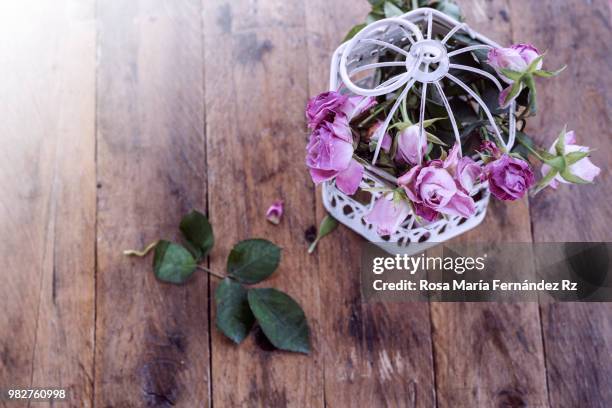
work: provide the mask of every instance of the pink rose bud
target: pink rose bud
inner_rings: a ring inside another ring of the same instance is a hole
[[[284,202],[281,200],[275,200],[269,208],[266,213],[266,219],[270,222],[276,225],[279,224],[284,211]]]
[[[531,45],[527,44],[519,44],[506,48],[498,48],[490,50],[488,54],[488,64],[495,69],[502,79],[508,83],[513,83],[514,81],[504,76],[501,72],[502,69],[506,69],[518,72],[525,72],[531,63],[540,56],[540,55],[537,49]],[[536,69],[541,69],[542,65],[542,61],[541,60]]]
[[[600,168],[593,164],[588,157],[584,157],[575,163],[570,165],[568,169],[571,175],[578,177],[584,181],[591,182],[600,174]],[[589,148],[585,146],[581,146],[576,144],[575,132],[571,131],[567,133],[566,132],[564,141],[565,143],[564,155],[575,152],[588,152]],[[569,184],[570,182],[566,180],[558,173],[548,185],[554,189],[558,187],[559,183]],[[551,169],[549,165],[545,164],[541,167],[541,171],[544,177],[549,173]],[[549,150],[549,153],[556,154],[555,146],[558,140],[556,140]]]
[[[373,142],[375,147],[378,142],[378,139],[381,137],[378,131],[383,124],[383,122],[379,120],[369,128],[367,133],[370,140],[371,146]],[[385,132],[382,142],[382,148],[386,153],[391,149],[392,141],[391,137],[388,132]]]
[[[420,125],[412,125],[401,131],[398,135],[398,148],[396,158],[409,164],[415,165],[419,163],[419,159],[425,155],[427,148],[427,144],[426,135],[420,136]]]
[[[376,228],[377,233],[382,236],[393,234],[397,231],[402,223],[410,213],[410,207],[407,201],[403,199],[399,200],[394,200],[394,193],[389,193],[382,196],[377,199],[371,211],[365,218],[366,222],[373,224]]]

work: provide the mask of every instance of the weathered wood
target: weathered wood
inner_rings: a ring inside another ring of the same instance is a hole
[[[503,406],[547,406],[546,379],[538,306],[534,303],[514,304],[472,303],[440,304],[433,303],[431,307],[434,330],[433,338],[436,363],[436,379],[438,407]],[[529,211],[526,199],[516,202],[500,202],[492,198],[485,221],[478,227],[453,241],[462,243],[531,242]],[[503,0],[493,1],[460,1],[468,24],[502,44],[511,43],[511,27],[508,14],[508,2]],[[524,265],[528,268],[534,265]]]
[[[238,240],[255,237],[264,237],[283,247],[282,261],[278,271],[262,285],[276,287],[287,292],[303,306],[310,324],[313,350],[310,356],[270,351],[260,335],[251,335],[238,347],[216,330],[212,330],[212,349],[213,401],[215,406],[314,407],[323,405],[319,320],[320,308],[318,274],[316,259],[307,255],[304,231],[314,223],[314,197],[304,167],[304,122],[303,109],[307,96],[307,59],[303,10],[310,6],[302,2],[268,1],[255,2],[244,0],[229,2],[217,0],[204,2],[205,52],[206,70],[207,152],[210,219],[218,234],[216,247],[211,256],[211,268],[223,272],[230,249]],[[285,215],[279,227],[268,223],[265,218],[266,209],[277,198],[285,201]]]
[[[347,407],[402,406],[433,407],[435,403],[431,333],[428,305],[424,303],[405,304],[363,303],[360,293],[361,238],[343,226],[337,231],[321,242],[317,251],[320,274],[321,303],[325,305],[321,323],[323,336],[325,373],[325,394],[327,404],[332,407]],[[332,54],[352,25],[363,22],[369,6],[367,2],[334,1],[330,2],[318,0],[310,3],[307,13],[309,75],[309,94],[313,95],[328,89],[329,67]],[[320,192],[317,188],[317,220],[326,214],[320,203]]]
[[[593,186],[561,186],[557,191],[547,190],[530,200],[534,241],[539,242],[570,241],[611,241],[612,235],[607,223],[612,217],[609,195],[612,185],[608,170],[612,145],[611,119],[612,59],[610,12],[609,4],[604,0],[588,2],[576,0],[550,0],[535,2],[521,0],[511,2],[511,13],[516,41],[522,40],[532,42],[542,50],[548,50],[544,65],[552,70],[567,63],[568,69],[558,78],[539,81],[539,104],[545,112],[530,123],[528,133],[544,146],[548,147],[565,124],[576,133],[578,143],[598,149],[593,154],[593,160],[604,171]],[[553,304],[542,306],[541,311],[545,344],[550,404],[554,407],[608,407],[612,402],[612,311],[610,304]]]
[[[0,258],[3,262],[0,295],[0,383],[3,389],[10,387],[53,386],[67,389],[70,406],[92,407],[94,335],[95,201],[95,92],[95,23],[93,17],[94,1],[85,1],[76,6],[70,1],[47,2],[24,1],[19,3],[5,2],[0,3],[0,113],[0,138],[2,142],[0,166]]]
[[[138,2],[98,2],[98,56],[97,101],[98,241],[95,402],[97,406],[137,407],[144,406],[207,406],[209,401],[208,276],[198,272],[187,284],[180,286],[161,283],[152,274],[151,259],[128,259],[121,254],[124,249],[143,246],[158,238],[176,238],[180,217],[193,208],[205,209],[206,196],[201,5],[199,1],[168,2],[160,0],[147,0]]]

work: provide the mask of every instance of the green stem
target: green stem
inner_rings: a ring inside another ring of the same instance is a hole
[[[317,245],[320,239],[320,237],[317,237],[312,243],[309,247],[308,250],[308,254],[312,254],[316,248]]]
[[[156,246],[159,242],[159,240],[158,240],[151,243],[141,251],[135,250],[125,250],[124,249],[123,254],[127,256],[132,256],[143,257],[147,255],[152,249],[156,247]]]
[[[546,159],[542,158],[540,154],[531,146],[525,142],[523,140],[521,137],[517,137],[516,139],[519,143],[525,147],[541,161],[544,162],[545,160]],[[501,126],[502,129],[507,132],[509,131],[507,127],[503,126]]]
[[[197,265],[197,268],[208,273],[209,274],[216,277],[220,279],[224,279],[227,277],[231,278],[232,277],[222,275],[207,268],[203,266],[199,265]]]
[[[419,8],[418,0],[412,0],[412,10],[416,10],[415,9]]]

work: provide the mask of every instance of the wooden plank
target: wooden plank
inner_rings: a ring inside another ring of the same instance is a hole
[[[431,307],[436,368],[436,379],[438,407],[504,406],[546,406],[548,402],[546,392],[546,378],[538,308],[537,304],[449,303],[432,303]],[[529,214],[527,199],[511,203],[498,201],[492,198],[485,221],[478,227],[453,241],[458,243],[531,242]],[[510,44],[512,31],[508,14],[508,2],[503,0],[489,1],[460,1],[467,23],[502,44]]]
[[[45,2],[24,1],[0,3],[0,99],[2,147],[0,152],[0,258],[3,262],[3,283],[0,287],[0,383],[4,387],[61,387],[67,389],[71,406],[91,407],[94,339],[95,199],[95,170],[94,163],[95,141],[94,122],[95,108],[95,29],[93,1],[84,1],[77,5],[70,1]]]
[[[322,316],[321,326],[324,335],[325,392],[327,405],[334,407],[408,406],[431,407],[435,405],[435,398],[429,305],[422,303],[405,304],[377,303],[363,303],[360,292],[361,247],[363,240],[345,227],[340,227],[337,231],[320,243],[317,253],[320,273],[321,302],[325,307]],[[352,25],[363,22],[370,6],[367,2],[333,1],[311,1],[307,11],[309,76],[309,95],[315,95],[328,89],[329,67],[332,54]],[[326,214],[320,202],[320,192],[317,188],[317,220]]]
[[[238,240],[255,237],[267,238],[284,247],[280,269],[263,285],[276,287],[287,292],[304,307],[312,331],[313,353],[309,356],[270,351],[258,341],[262,336],[250,336],[239,347],[233,344],[216,330],[212,330],[212,354],[213,400],[215,406],[315,407],[323,404],[322,377],[319,330],[319,287],[316,259],[307,256],[304,231],[314,223],[314,200],[306,171],[303,166],[305,141],[303,108],[307,97],[307,60],[304,24],[304,9],[311,7],[302,2],[270,1],[255,2],[244,0],[229,2],[217,0],[204,2],[206,80],[207,139],[210,216],[218,238],[210,261],[212,269],[224,272],[228,252]],[[279,227],[266,222],[265,211],[272,201],[279,198],[285,201],[285,215]]]
[[[145,0],[137,2],[98,2],[97,8],[99,29],[97,95],[98,245],[95,402],[100,406],[208,406],[209,393],[208,276],[198,273],[185,285],[179,286],[161,283],[153,276],[150,259],[128,259],[121,254],[123,249],[143,246],[160,237],[171,239],[176,238],[180,217],[194,207],[204,210],[206,193],[202,53],[201,6],[199,1],[168,2],[160,0]]]
[[[608,196],[612,188],[612,181],[605,169],[609,164],[612,145],[610,94],[612,79],[609,74],[612,67],[612,46],[608,40],[611,36],[609,3],[604,0],[588,2],[573,0],[531,2],[512,1],[511,13],[514,29],[516,40],[530,41],[542,50],[548,50],[545,60],[546,67],[555,68],[567,63],[568,68],[559,78],[539,81],[539,103],[545,113],[530,123],[529,133],[544,146],[550,145],[564,124],[576,131],[578,142],[597,149],[592,160],[605,170],[592,186],[562,186],[557,191],[549,190],[543,192],[531,200],[532,227],[535,242],[573,241],[612,241],[612,234],[606,223],[612,216],[612,209]],[[609,304],[555,304],[542,306],[541,311],[545,344],[550,406],[559,407],[585,406],[594,407],[609,407],[612,401],[612,309]]]

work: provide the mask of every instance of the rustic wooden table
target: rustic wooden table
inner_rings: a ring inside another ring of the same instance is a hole
[[[303,109],[308,96],[326,89],[330,54],[349,27],[363,19],[369,6],[365,0],[179,0],[99,1],[93,0],[24,0],[0,2],[0,256],[2,260],[0,297],[0,388],[39,386],[67,387],[74,407],[198,406],[333,407],[415,406],[422,407],[608,407],[612,406],[612,307],[608,304],[362,304],[358,278],[360,238],[343,227],[319,246],[317,255],[307,256],[305,232],[324,215],[320,199],[302,164],[306,137]],[[530,131],[541,140],[551,140],[565,123],[597,150],[594,160],[605,169],[596,186],[566,187],[509,205],[493,202],[485,223],[460,240],[517,241],[612,240],[609,167],[611,150],[612,60],[610,5],[606,0],[462,0],[468,23],[500,42],[530,41],[547,51],[548,66],[570,65],[562,77],[541,87],[540,101],[545,113],[530,123]],[[152,276],[150,262],[122,257],[122,249],[142,246],[160,236],[175,238],[178,219],[192,207],[207,211],[217,233],[217,246],[210,259],[211,268],[224,270],[224,255],[236,240],[254,236],[268,237],[284,247],[282,266],[270,283],[291,293],[304,306],[311,325],[314,352],[309,356],[268,351],[254,335],[237,348],[214,329],[210,295],[218,282],[201,273],[184,286],[163,285]],[[287,213],[280,227],[269,225],[263,215],[268,204],[278,197],[285,199]]]

